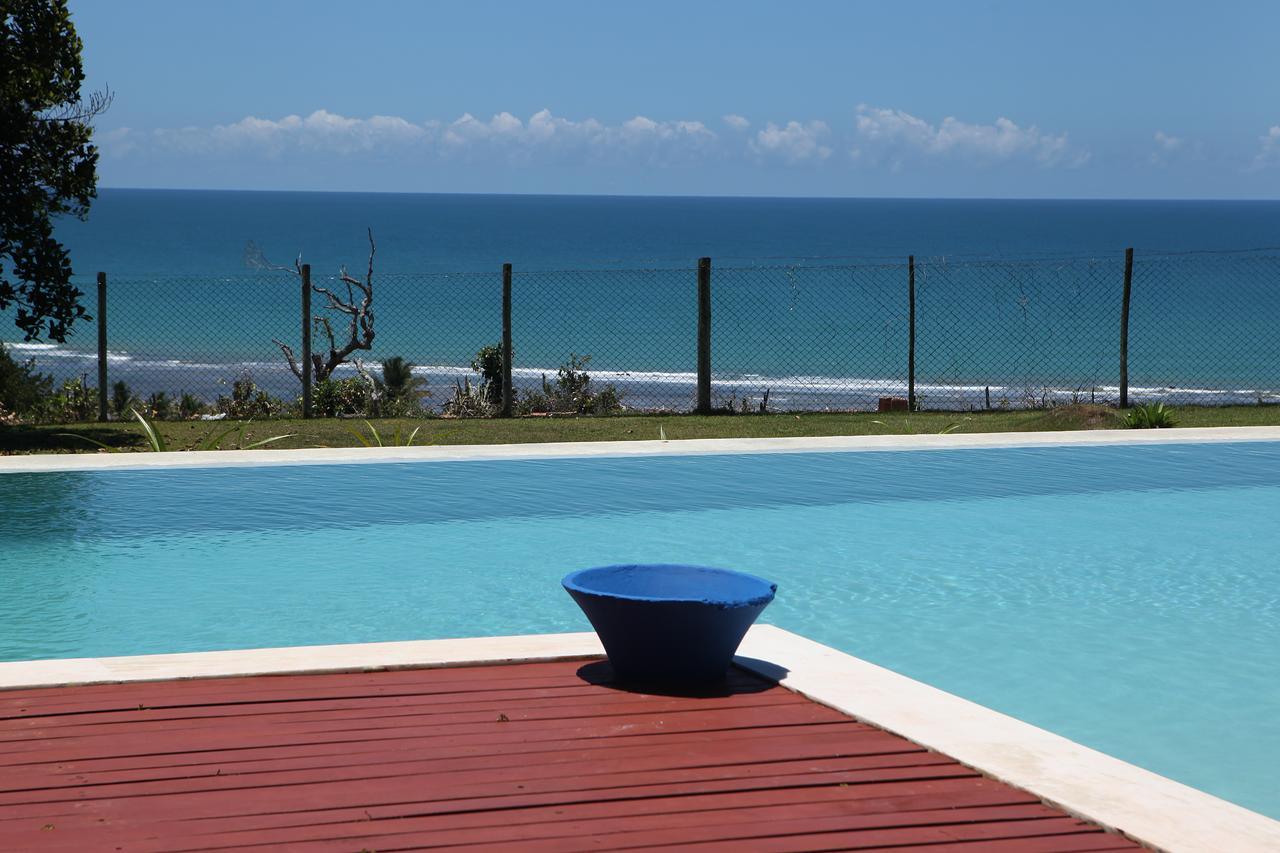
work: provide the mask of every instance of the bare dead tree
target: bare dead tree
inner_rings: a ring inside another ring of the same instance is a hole
[[[314,382],[319,382],[329,378],[337,367],[352,360],[352,355],[358,351],[370,350],[375,337],[373,302],[373,280],[376,245],[371,228],[368,237],[370,247],[366,274],[363,280],[349,274],[345,266],[340,268],[339,281],[346,288],[345,300],[341,294],[313,282],[311,286],[313,292],[324,297],[326,301],[324,309],[346,318],[345,338],[340,346],[329,316],[313,317],[314,329],[323,334],[328,344],[328,352],[319,351],[311,353]],[[282,270],[292,272],[300,277],[302,272],[301,256],[296,260],[293,268],[270,264],[260,248],[250,240],[245,253],[246,264],[256,268]],[[291,346],[278,339],[272,339],[284,355],[292,372],[301,382],[303,374],[298,358]],[[358,373],[365,373],[356,359]]]

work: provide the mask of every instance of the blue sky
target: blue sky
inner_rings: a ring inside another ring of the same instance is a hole
[[[88,86],[111,85],[117,99],[99,124],[101,186],[393,191],[838,196],[1191,198],[1280,198],[1280,76],[1280,2],[660,2],[306,2],[225,0],[215,3],[71,0],[72,13],[83,40]]]

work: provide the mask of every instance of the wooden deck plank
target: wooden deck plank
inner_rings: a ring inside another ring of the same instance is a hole
[[[781,775],[770,774],[768,767],[749,768],[747,773],[711,774],[707,777],[598,788],[585,787],[571,779],[568,786],[509,782],[497,777],[489,784],[454,786],[433,774],[405,779],[361,780],[357,786],[326,783],[299,784],[279,787],[205,791],[174,794],[163,793],[124,800],[132,808],[143,806],[156,819],[234,814],[257,814],[350,808],[363,810],[370,819],[394,818],[408,814],[439,814],[472,811],[493,811],[559,803],[614,801],[646,797],[665,798],[698,794],[839,785],[851,787],[895,781],[920,781],[958,777],[973,778],[974,772],[955,764],[932,764],[920,766],[811,771]],[[16,816],[37,816],[66,802],[100,817],[118,813],[123,800],[112,797],[85,797],[73,800],[60,799],[50,803],[37,800],[0,805],[0,809]]]
[[[551,720],[560,721],[587,720],[607,722],[614,717],[642,714],[684,714],[733,709],[783,706],[804,708],[804,703],[789,701],[776,694],[760,694],[747,700],[706,699],[699,709],[691,709],[684,700],[598,702],[582,697],[552,702],[503,701],[443,709],[409,705],[392,708],[373,706],[363,710],[358,704],[342,708],[259,711],[257,706],[237,709],[238,728],[245,732],[273,733],[282,725],[297,733],[376,728],[391,728],[408,723],[420,726],[494,722],[502,714],[510,720]],[[111,720],[97,720],[52,726],[40,725],[33,720],[0,732],[0,750],[4,745],[86,739],[101,736],[113,738],[126,731],[134,736],[202,731],[208,719],[228,714],[208,713],[181,717],[159,716],[149,709],[135,709],[131,712],[113,712]]]
[[[681,844],[680,848],[708,853],[748,851],[755,853],[816,853],[820,851],[893,850],[897,853],[906,850],[934,853],[944,850],[972,853],[1062,853],[1114,848],[1113,838],[1099,829],[1074,829],[1070,818],[1061,818],[1056,825],[1043,826],[1037,831],[1019,822],[1005,822],[946,827],[914,827],[876,831],[840,831]],[[669,844],[658,844],[628,848],[634,850],[671,849]],[[568,843],[558,848],[564,851],[590,849],[580,844]],[[380,848],[380,853],[394,853],[411,847],[388,846]],[[1027,825],[1051,822],[1028,821]],[[1133,845],[1119,849],[1142,849]]]
[[[0,719],[40,713],[81,713],[112,709],[128,710],[137,706],[140,697],[151,697],[154,703],[175,702],[179,704],[238,704],[246,701],[371,696],[388,694],[448,697],[452,695],[475,696],[512,689],[590,690],[595,686],[574,676],[591,663],[576,660],[526,664],[428,668],[324,674],[270,675],[138,682],[81,686],[69,692],[64,688],[28,688],[0,691]],[[760,681],[754,676],[735,669],[723,685],[706,691],[710,695],[736,695],[760,690]]]
[[[535,850],[540,843],[555,846],[566,839],[599,847],[604,842],[611,850],[648,843],[640,833],[667,837],[671,843],[688,843],[695,838],[746,838],[790,824],[802,830],[826,827],[845,829],[1034,819],[1061,816],[1055,809],[1039,804],[986,807],[964,807],[869,814],[850,809],[848,803],[839,800],[809,804],[785,804],[749,809],[732,809],[559,820],[538,823],[429,830],[395,821],[371,831],[368,822],[298,827],[263,831],[203,835],[189,839],[192,851],[206,846],[267,845],[330,842],[336,851],[358,838],[375,844],[379,849],[418,842],[428,833],[433,846],[520,844],[521,849]]]
[[[927,846],[1017,850],[1136,849],[1134,845],[941,756],[739,671],[723,688],[696,695],[662,695],[613,689],[580,661],[492,666],[157,682],[0,692],[0,849],[73,850],[107,846],[137,853],[186,849],[396,850],[469,845],[541,850],[632,849],[667,846],[772,850]]]
[[[1094,834],[1102,831],[1065,816],[1049,815],[1027,818],[966,821],[960,814],[949,818],[941,816],[919,823],[892,819],[885,821],[884,816],[786,819],[760,823],[754,821],[699,825],[694,827],[645,829],[607,835],[605,839],[609,849],[683,848],[700,844],[731,845],[778,844],[794,849],[795,840],[802,840],[805,849],[819,848],[836,840],[842,849],[870,849],[898,847],[905,843],[1013,838],[1019,839],[1082,833]],[[520,843],[522,853],[550,853],[554,851],[586,851],[594,848],[580,836]],[[380,850],[395,850],[410,839],[387,843],[388,839],[379,839]]]
[[[414,738],[452,740],[456,743],[483,743],[496,744],[567,739],[628,738],[677,732],[686,733],[752,729],[767,726],[783,726],[839,721],[839,713],[821,706],[788,704],[777,708],[742,708],[718,715],[683,714],[679,715],[645,714],[619,720],[573,721],[568,725],[555,720],[529,722],[517,727],[503,724],[498,717],[483,722],[440,725],[406,725],[389,728],[368,727],[349,731],[336,730],[310,734],[289,732],[239,733],[232,727],[217,726],[185,734],[175,742],[143,735],[132,735],[126,730],[110,738],[39,740],[16,747],[10,745],[0,757],[0,767],[43,761],[74,760],[123,754],[143,755],[276,745],[333,744]]]
[[[464,793],[474,788],[495,794],[513,793],[536,785],[540,791],[587,791],[686,782],[818,774],[896,768],[923,768],[953,765],[947,757],[924,752],[912,751],[896,754],[732,764],[725,763],[643,769],[612,762],[603,765],[593,761],[559,767],[498,768],[502,781],[496,781],[493,768],[450,772],[443,782],[441,772],[428,761],[392,768],[361,767],[308,771],[291,771],[251,776],[211,773],[186,779],[140,780],[108,784],[62,786],[11,793],[12,804],[50,803],[152,796],[174,797],[184,794],[285,788],[361,781],[413,786],[424,797],[442,785],[452,792]]]
[[[655,738],[571,740],[555,739],[525,743],[490,744],[486,742],[459,744],[446,740],[428,744],[417,738],[381,740],[371,743],[307,744],[186,752],[116,756],[85,759],[60,759],[55,756],[51,760],[20,765],[20,773],[49,773],[58,775],[138,769],[224,767],[231,769],[276,763],[298,763],[319,762],[322,767],[336,761],[376,761],[378,756],[416,755],[441,760],[476,758],[498,755],[510,757],[514,761],[541,761],[550,756],[571,752],[587,755],[603,749],[624,756],[630,751],[654,749],[655,741],[665,747],[676,748],[721,744],[728,750],[750,741],[781,741],[807,743],[833,739],[838,746],[856,737],[883,736],[884,732],[850,721],[754,729],[668,734]]]
[[[283,694],[279,688],[266,695],[232,694],[235,701],[229,701],[226,692],[210,693],[192,684],[192,690],[156,693],[164,684],[148,683],[128,685],[134,689],[105,703],[80,703],[69,710],[62,706],[52,707],[29,699],[15,704],[8,716],[0,716],[0,735],[9,731],[26,732],[34,726],[73,727],[120,721],[136,722],[135,711],[146,709],[150,720],[181,720],[225,715],[232,706],[244,718],[258,712],[265,715],[351,709],[412,708],[466,711],[468,706],[481,708],[504,703],[516,703],[528,708],[582,702],[584,698],[599,706],[638,702],[630,693],[602,690],[589,683],[564,684],[562,674],[555,684],[474,691],[443,692],[405,688],[373,692],[367,687],[352,688],[349,694],[341,689],[325,692]],[[743,692],[712,692],[702,698],[709,703],[718,700],[731,704],[805,701],[801,697],[785,692],[755,690]],[[689,697],[669,697],[675,704]]]
[[[851,797],[848,790],[840,787],[775,789],[656,798],[554,804],[499,811],[468,811],[416,816],[410,807],[385,825],[435,834],[454,828],[481,828],[526,826],[570,820],[607,820],[627,816],[682,815],[733,809],[752,811],[777,806],[801,806],[837,802],[848,812],[866,813],[921,810],[944,807],[952,808],[1031,804],[1038,802],[1032,795],[1004,786],[967,777],[919,782],[901,781],[860,788],[858,797]],[[199,835],[241,832],[261,833],[324,825],[367,822],[370,816],[361,808],[310,813],[285,813],[184,820],[181,825],[189,832]]]
[[[79,789],[102,790],[105,786],[142,783],[168,783],[212,778],[253,786],[346,778],[411,776],[418,772],[447,773],[461,782],[469,773],[490,776],[499,771],[509,778],[527,779],[556,774],[579,776],[616,770],[635,772],[664,768],[711,766],[719,764],[862,757],[916,756],[923,751],[883,732],[860,732],[854,738],[842,732],[834,736],[809,735],[790,739],[771,739],[763,744],[741,743],[736,759],[726,759],[721,745],[692,744],[616,747],[601,755],[582,750],[538,753],[536,762],[500,751],[449,759],[440,757],[429,750],[405,750],[367,754],[340,754],[296,761],[284,759],[252,763],[191,765],[171,769],[152,767],[99,772],[44,766],[0,782],[0,792],[8,793]]]

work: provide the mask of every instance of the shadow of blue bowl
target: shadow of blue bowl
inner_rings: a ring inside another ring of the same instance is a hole
[[[758,577],[730,570],[684,565],[646,564],[607,566],[576,571],[563,578],[562,585],[586,615],[599,636],[618,680],[636,683],[673,684],[709,683],[723,679],[747,630],[774,597],[777,585]]]

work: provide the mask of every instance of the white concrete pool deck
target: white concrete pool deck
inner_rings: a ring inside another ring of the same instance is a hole
[[[367,448],[326,448],[281,450],[141,452],[81,454],[40,454],[0,457],[0,473],[162,468],[443,461],[736,454],[794,452],[935,450],[973,448],[1208,443],[1256,441],[1280,441],[1280,426],[1193,428],[1158,430],[1097,430],[960,434],[699,439],[659,441],[655,440]]]
[[[1158,849],[1191,853],[1259,853],[1280,850],[1280,822],[1086,747],[1052,733],[773,626],[754,625],[739,650],[738,665],[772,679],[813,700],[953,758],[994,778],[1031,792],[1049,803]],[[125,657],[0,663],[0,690],[176,679],[437,667],[598,658],[603,651],[594,633],[564,634],[343,645]]]

